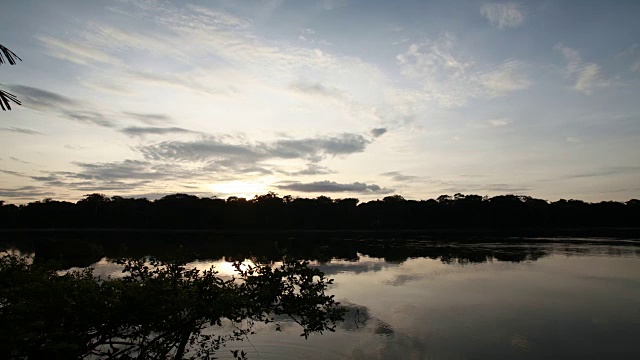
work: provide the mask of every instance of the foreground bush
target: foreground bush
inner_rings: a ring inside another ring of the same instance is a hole
[[[302,326],[302,336],[334,330],[336,323],[342,319],[344,311],[325,291],[332,280],[325,279],[323,273],[304,262],[285,259],[280,266],[236,264],[237,276],[229,279],[221,278],[213,268],[203,271],[188,268],[181,262],[144,261],[139,259],[125,259],[117,261],[124,266],[124,277],[103,279],[96,277],[91,270],[73,271],[61,275],[50,267],[30,264],[28,259],[10,255],[0,258],[0,359],[80,359],[84,358],[113,359],[209,359],[228,341],[241,340],[253,333],[255,322],[269,323],[285,316]],[[243,358],[245,354],[234,352],[236,357]]]

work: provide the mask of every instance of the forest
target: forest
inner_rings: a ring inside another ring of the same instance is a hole
[[[380,200],[361,202],[355,198],[333,199],[329,197],[303,198],[269,192],[250,199],[231,197],[226,199],[182,194],[168,195],[156,200],[141,198],[110,197],[96,193],[87,195],[76,203],[46,199],[17,206],[0,201],[0,229],[174,229],[229,230],[365,230],[402,229],[406,230],[439,229],[542,229],[575,228],[640,228],[640,200],[633,199],[626,202],[606,201],[594,203],[571,199],[551,202],[523,195],[503,195],[491,197],[476,195],[444,195],[428,200],[408,200],[399,195],[387,196]]]

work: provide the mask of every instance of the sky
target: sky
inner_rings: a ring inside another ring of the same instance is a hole
[[[75,201],[90,193],[155,199],[168,194],[185,193],[206,197],[252,196],[272,191],[282,196],[378,199],[397,193],[408,199],[427,199],[454,193],[486,195],[517,194],[550,200],[566,199],[626,201],[640,196],[640,1],[504,1],[252,0],[91,0],[24,0],[4,2],[0,14],[0,42],[23,59],[14,66],[0,65],[0,86],[18,97],[23,104],[0,114],[0,200],[18,204],[47,198]]]

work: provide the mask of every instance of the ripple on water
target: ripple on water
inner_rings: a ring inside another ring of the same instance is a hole
[[[328,346],[324,342],[318,343],[298,339],[284,338],[269,338],[264,339],[252,338],[250,343],[245,341],[241,342],[228,344],[226,349],[220,350],[216,355],[221,359],[234,359],[230,350],[243,350],[248,353],[248,359],[324,359],[345,359],[345,354],[342,348],[334,346]]]

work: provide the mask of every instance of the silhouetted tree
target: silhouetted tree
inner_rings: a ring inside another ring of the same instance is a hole
[[[10,102],[14,102],[18,105],[21,105],[21,103],[16,96],[4,90],[0,89],[0,107],[4,111],[11,110],[11,106]],[[7,63],[11,65],[15,65],[17,60],[23,61],[16,54],[7,48],[0,44],[0,65]]]
[[[254,323],[275,323],[278,331],[280,326],[276,320],[284,315],[302,327],[302,336],[334,330],[344,311],[332,297],[324,292],[332,281],[316,268],[309,267],[308,262],[285,259],[280,266],[273,267],[269,264],[245,266],[235,263],[240,281],[219,278],[213,268],[205,271],[187,268],[184,262],[165,262],[154,259],[149,261],[126,259],[118,261],[124,268],[124,277],[104,279],[94,276],[91,270],[72,271],[62,275],[48,267],[29,263],[26,259],[14,256],[3,256],[0,262],[0,358],[8,359],[211,359],[215,352],[231,340],[242,340],[254,332]],[[222,323],[230,323],[234,327],[226,331]]]

